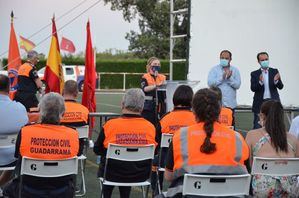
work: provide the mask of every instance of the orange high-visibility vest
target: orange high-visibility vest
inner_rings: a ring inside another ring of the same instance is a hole
[[[25,63],[21,65],[18,71],[18,76],[22,76],[29,77],[29,75],[30,71],[34,68],[28,63]]]
[[[142,78],[146,79],[146,80],[148,84],[148,86],[155,85],[160,85],[166,80],[166,76],[161,74],[158,74],[156,78],[156,79],[149,73],[145,73],[147,74],[144,74]]]
[[[65,112],[63,118],[60,120],[61,124],[80,123],[84,123],[88,124],[88,118],[89,110],[84,106],[74,101],[65,101]]]
[[[196,120],[194,115],[192,111],[190,110],[183,109],[181,110],[175,110],[170,112],[163,117],[162,118],[160,121],[161,127],[161,132],[164,133],[169,133],[173,134],[174,132],[178,130],[182,127],[190,126],[191,125],[196,124]]]
[[[73,157],[77,156],[79,148],[79,140],[78,133],[76,130],[64,126],[47,124],[36,124],[34,125],[30,125],[26,126],[21,129],[21,137],[20,152],[21,156],[23,156],[40,159],[51,160],[64,159]]]
[[[219,117],[219,121],[220,123],[225,125],[228,126],[232,126],[233,124],[233,112],[230,108],[222,107],[221,110]]]
[[[185,128],[181,128],[180,132],[174,134],[173,139],[173,149],[174,165],[173,169],[175,178],[181,177],[185,173],[195,173],[218,174],[242,174],[247,173],[246,167],[244,166],[244,162],[249,156],[249,149],[242,136],[238,133],[216,122],[214,124],[214,132],[212,133],[211,142],[216,143],[216,151],[211,154],[205,154],[200,151],[200,147],[203,143],[206,136],[203,123],[199,123]]]
[[[111,143],[125,145],[141,145],[152,144],[157,145],[156,141],[155,140],[155,127],[149,122],[143,118],[141,117],[120,117],[118,118],[112,119],[106,122],[107,123],[103,126],[105,135],[104,146],[106,148],[108,148],[108,144]]]

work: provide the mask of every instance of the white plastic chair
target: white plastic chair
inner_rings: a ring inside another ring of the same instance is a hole
[[[238,175],[205,175],[189,174],[185,174],[183,184],[183,196],[189,195],[202,196],[215,196],[219,197],[224,196],[244,196],[249,194],[249,191],[251,178],[250,174]]]
[[[170,142],[172,141],[173,135],[174,134],[166,133],[162,133],[161,138],[159,154],[158,167],[158,171],[156,171],[157,173],[157,181],[158,191],[160,195],[162,190],[162,188],[161,190],[159,179],[159,172],[165,172],[165,168],[163,167],[161,167],[161,163],[163,159],[161,158],[162,156],[162,149],[165,148],[169,148]]]
[[[284,176],[299,175],[299,158],[272,158],[254,157],[253,162],[251,175],[258,174],[265,175],[278,176]]]
[[[14,134],[5,134],[7,135],[1,134],[0,137],[0,151],[1,153],[1,149],[6,149],[10,148],[15,147],[15,145],[17,137],[18,134],[16,133],[12,133]],[[7,167],[0,167],[0,171],[9,170],[14,170],[15,166],[11,166]]]
[[[162,132],[161,139],[160,147],[159,156],[159,165],[158,169],[160,172],[164,172],[165,170],[166,169],[161,167],[161,162],[162,158],[161,160],[162,150],[164,148],[168,148],[173,137],[173,134],[163,133]]]
[[[149,174],[146,180],[145,181],[137,182],[131,181],[133,182],[128,183],[120,182],[108,181],[106,178],[106,174],[109,168],[109,159],[111,159],[126,162],[137,162],[145,160],[150,160],[152,161],[154,157],[155,146],[152,144],[148,145],[136,146],[126,146],[114,144],[110,144],[109,143],[106,157],[106,161],[104,171],[104,177],[100,178],[101,196],[99,197],[103,197],[103,185],[118,186],[126,186],[130,187],[135,186],[141,186],[142,188],[143,197],[147,197],[147,191],[145,194],[143,186],[148,186],[152,183],[149,182],[152,165],[152,163],[147,167],[148,169]],[[125,171],[124,174],[126,174]]]
[[[52,178],[65,176],[72,175],[76,175],[78,171],[78,159],[77,157],[61,160],[42,160],[38,159],[30,158],[23,156],[22,159],[20,174],[20,180],[19,197],[21,197],[22,176],[26,175],[30,176],[46,178]]]
[[[78,158],[80,165],[80,171],[82,180],[81,183],[80,188],[77,192],[76,190],[76,196],[84,196],[86,193],[85,173],[85,164],[87,157],[86,158],[87,154],[88,145],[86,144],[84,144],[83,152]],[[79,135],[79,139],[83,139],[88,140],[89,136],[89,125],[84,125],[86,126],[76,127],[76,129]],[[87,142],[88,144],[88,141],[85,141],[85,143]]]

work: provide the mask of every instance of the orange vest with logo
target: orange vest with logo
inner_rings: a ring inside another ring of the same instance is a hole
[[[246,167],[244,166],[244,162],[249,156],[249,149],[242,136],[238,133],[216,122],[214,124],[214,130],[211,138],[211,142],[216,144],[216,151],[211,154],[201,153],[200,148],[204,141],[206,136],[203,123],[199,123],[185,128],[181,128],[180,132],[175,133],[173,137],[173,153],[174,165],[173,169],[176,179],[186,173],[229,174],[242,174],[247,173]]]
[[[21,133],[21,137],[20,152],[21,156],[24,156],[39,159],[51,160],[64,159],[73,157],[77,156],[79,148],[79,141],[78,132],[74,129],[63,126],[58,125],[42,124],[37,124],[33,125],[29,125],[22,128]]]
[[[169,133],[173,134],[174,132],[178,130],[182,127],[190,126],[191,125],[196,124],[196,120],[194,115],[192,111],[190,110],[175,110],[167,114],[160,120],[161,128],[161,132],[164,133]]]
[[[144,74],[142,78],[146,79],[146,80],[148,84],[148,86],[155,85],[160,85],[166,80],[166,76],[161,74],[158,74],[155,80],[154,77],[149,73],[145,73],[147,74]]]
[[[74,101],[65,101],[65,112],[63,118],[60,120],[61,124],[81,123],[89,124],[88,123],[88,118],[89,110],[84,106]]]
[[[225,125],[228,126],[232,126],[233,124],[233,111],[231,109],[224,107],[222,107],[221,110],[219,117],[219,121],[220,123]]]
[[[157,145],[157,144],[155,140],[155,127],[149,122],[143,118],[141,117],[127,117],[123,116],[118,118],[112,119],[106,122],[106,123],[103,127],[105,135],[104,146],[106,148],[108,148],[108,144],[111,143],[125,145],[141,145],[152,144]]]

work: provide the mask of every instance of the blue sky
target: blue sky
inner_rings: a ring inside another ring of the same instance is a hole
[[[90,19],[93,42],[98,51],[104,51],[105,49],[114,48],[124,50],[128,49],[129,42],[124,38],[126,33],[132,30],[138,31],[138,24],[137,20],[133,21],[129,23],[124,20],[120,11],[110,11],[110,5],[104,5],[103,1],[102,1],[92,8],[62,30],[58,32],[59,40],[63,36],[73,41],[76,47],[77,52],[85,50],[86,38],[86,23],[88,19]],[[13,9],[15,16],[14,25],[17,36],[20,35],[27,38],[36,31],[50,22],[54,12],[56,17],[56,18],[62,15],[75,6],[84,1],[84,0],[0,0],[0,54],[8,50],[10,27],[10,13]],[[98,0],[86,0],[80,7],[76,8],[73,12],[56,22],[57,27],[58,29],[71,20]],[[29,40],[35,43],[39,42],[51,34],[51,26],[50,26]],[[38,52],[43,53],[47,56],[50,44],[50,38],[35,48]],[[4,56],[0,58],[7,57],[7,53]],[[20,53],[25,53],[22,49]]]

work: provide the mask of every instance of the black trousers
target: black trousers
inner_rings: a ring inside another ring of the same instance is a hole
[[[15,96],[14,100],[21,103],[25,106],[27,112],[29,112],[30,108],[35,107],[37,107],[39,102],[36,97],[35,93],[29,92],[17,91],[16,95]]]
[[[131,187],[129,187],[119,186],[120,196],[120,198],[128,198],[130,197]],[[103,186],[103,192],[104,198],[110,198],[112,195],[112,191],[113,193],[114,186],[104,185]]]

